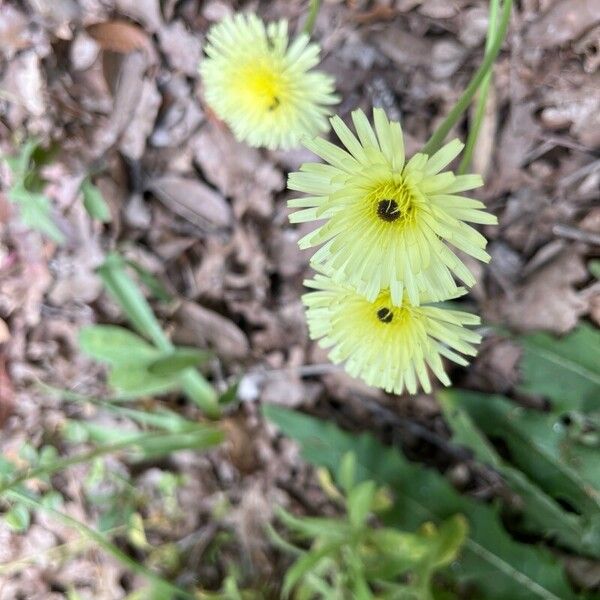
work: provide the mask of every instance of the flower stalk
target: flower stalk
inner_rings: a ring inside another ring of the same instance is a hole
[[[485,55],[484,60],[458,101],[444,120],[439,126],[424,147],[423,152],[430,155],[434,153],[442,146],[445,139],[452,128],[458,121],[470,104],[485,78],[491,70],[502,46],[509,24],[512,7],[512,0],[505,0],[502,10],[497,32],[496,36],[489,52]]]

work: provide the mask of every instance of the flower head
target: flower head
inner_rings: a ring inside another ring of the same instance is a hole
[[[320,345],[331,350],[328,357],[335,363],[345,362],[345,369],[353,376],[362,378],[366,383],[399,394],[406,388],[411,394],[417,391],[417,381],[426,392],[432,391],[427,366],[444,385],[450,384],[441,360],[442,356],[466,367],[468,363],[458,352],[471,356],[476,355],[476,349],[472,344],[479,343],[481,336],[463,326],[480,324],[480,317],[468,313],[432,306],[412,304],[406,296],[400,305],[393,304],[389,289],[382,290],[372,302],[357,293],[349,286],[337,283],[323,274],[317,274],[313,280],[306,281],[305,285],[316,290],[303,295],[311,338],[320,340]],[[462,295],[463,290],[455,288],[454,297]]]
[[[454,274],[468,286],[475,284],[475,278],[446,243],[486,263],[490,257],[484,250],[487,239],[466,223],[497,224],[496,217],[484,211],[483,202],[460,196],[461,192],[482,186],[480,175],[455,175],[450,171],[441,172],[461,151],[463,144],[455,139],[431,156],[419,152],[406,162],[400,123],[388,121],[383,109],[374,109],[374,129],[360,109],[351,114],[358,137],[336,116],[331,119],[331,124],[346,150],[320,138],[305,142],[305,146],[330,164],[304,164],[299,172],[289,175],[289,189],[306,192],[308,197],[291,200],[288,206],[301,209],[290,216],[292,223],[324,219],[328,220],[300,241],[301,249],[323,244],[313,257],[312,264],[327,270],[337,281],[349,283],[370,301],[375,301],[382,289],[388,289],[394,305],[402,304],[406,293],[411,303],[417,305],[422,294],[434,300],[443,300],[455,290]]]
[[[266,26],[255,14],[237,14],[216,24],[208,33],[208,43],[205,49],[207,56],[201,64],[200,69],[204,82],[206,102],[231,128],[238,139],[256,147],[285,148],[297,146],[301,137],[305,135],[311,136],[330,130],[326,116],[331,113],[327,107],[337,102],[338,98],[333,94],[334,82],[332,77],[317,71],[310,71],[319,61],[319,46],[309,43],[309,35],[301,34],[289,45],[287,22],[283,20]]]

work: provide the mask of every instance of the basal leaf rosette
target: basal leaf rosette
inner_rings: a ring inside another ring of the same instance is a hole
[[[301,136],[313,136],[329,130],[327,116],[331,113],[330,106],[339,101],[334,94],[334,81],[332,77],[321,72],[312,70],[319,62],[319,45],[309,42],[309,35],[301,34],[290,43],[287,22],[283,20],[266,25],[255,15],[239,13],[223,20],[211,28],[205,49],[206,55],[200,66],[206,102],[232,129],[237,139],[256,147],[279,148],[285,149],[298,146]]]
[[[405,390],[414,395],[419,385],[427,393],[431,392],[430,371],[446,386],[451,383],[444,370],[442,356],[464,367],[469,363],[462,355],[475,356],[477,351],[474,345],[481,341],[480,335],[464,326],[480,324],[479,317],[470,313],[429,305],[429,298],[422,296],[420,304],[413,304],[406,293],[401,303],[395,306],[389,289],[383,289],[372,302],[356,292],[351,286],[338,283],[320,272],[311,280],[306,281],[305,286],[314,289],[303,296],[310,336],[323,347],[330,349],[329,358],[334,363],[343,363],[348,374],[362,379],[368,384],[398,394]],[[465,291],[455,286],[452,297],[458,297]]]
[[[350,284],[370,301],[374,301],[387,288],[395,305],[403,304],[405,293],[412,304],[418,305],[422,295],[435,300],[442,300],[451,295],[456,287],[453,275],[470,287],[476,282],[473,275],[453,251],[451,246],[484,262],[491,258],[485,251],[487,239],[467,223],[497,224],[496,217],[486,212],[483,202],[462,196],[460,193],[482,186],[480,175],[459,175],[443,170],[462,150],[463,144],[455,139],[431,156],[419,152],[406,162],[400,123],[388,120],[383,110],[374,109],[374,129],[361,109],[351,113],[356,135],[336,116],[331,119],[331,123],[344,148],[320,138],[303,141],[304,145],[327,163],[305,163],[298,172],[290,174],[288,187],[309,195],[288,201],[290,207],[300,209],[289,217],[293,223],[324,220],[323,224],[299,241],[302,249],[319,246],[311,262],[316,267],[325,269],[336,281]]]

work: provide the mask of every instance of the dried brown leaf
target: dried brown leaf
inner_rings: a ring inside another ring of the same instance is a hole
[[[246,359],[250,350],[248,339],[242,330],[229,319],[213,311],[193,302],[183,301],[175,316],[178,324],[174,337],[179,343],[192,345],[202,348],[208,347],[214,350],[219,357],[226,359]]]
[[[138,26],[125,21],[113,20],[95,24],[88,27],[87,32],[100,46],[104,50],[125,54],[133,52],[137,50],[141,50],[152,56],[154,52],[151,40],[146,32]]]
[[[550,48],[556,46],[561,46],[578,38],[592,26],[600,20],[600,2],[596,0],[561,0],[553,5],[550,10],[530,26],[525,39],[530,46],[542,48]]]
[[[167,175],[149,181],[148,187],[167,207],[203,230],[208,226],[214,228],[225,228],[230,226],[232,218],[230,208],[223,196],[218,193],[205,184],[199,181],[174,175]]]

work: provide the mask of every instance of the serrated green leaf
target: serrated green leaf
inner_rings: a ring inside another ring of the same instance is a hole
[[[509,449],[511,462],[540,487],[556,499],[567,501],[580,513],[590,518],[600,515],[600,470],[598,466],[598,453],[595,449],[578,444],[569,438],[565,427],[556,415],[526,409],[508,401],[502,397],[464,391],[460,391],[460,404],[486,435],[503,439]]]
[[[552,401],[553,407],[557,412],[576,410],[590,411],[600,409],[600,331],[581,323],[572,333],[560,338],[544,333],[535,333],[520,337],[519,341],[523,348],[523,355],[521,366],[523,377],[522,392],[548,397]]]
[[[475,583],[480,591],[480,596],[490,600],[571,600],[575,598],[557,561],[546,551],[513,541],[502,528],[495,510],[489,506],[459,495],[438,473],[410,463],[395,449],[384,447],[371,436],[345,433],[331,424],[279,407],[264,406],[264,414],[288,435],[301,442],[303,455],[309,462],[335,470],[343,455],[350,450],[357,455],[357,477],[362,480],[373,479],[378,483],[389,485],[396,497],[395,507],[386,517],[387,524],[407,528],[415,528],[425,521],[440,522],[456,514],[464,514],[469,522],[469,534],[460,558],[454,561],[448,572],[455,579]]]
[[[147,365],[159,359],[164,354],[141,337],[122,327],[110,325],[95,325],[82,328],[79,333],[79,343],[82,350],[96,360],[117,366],[130,365]]]
[[[158,358],[148,365],[148,371],[153,375],[164,377],[168,377],[176,375],[189,368],[197,367],[205,363],[214,356],[211,352],[194,348],[180,347],[176,347],[173,351]]]
[[[97,186],[96,186],[87,179],[85,179],[81,187],[83,198],[84,207],[91,217],[98,220],[103,223],[107,223],[111,221],[111,216],[109,207]]]
[[[30,524],[30,513],[26,506],[20,503],[15,503],[4,516],[4,519],[8,527],[14,531],[21,533],[27,530]]]
[[[600,532],[590,522],[571,512],[567,512],[559,503],[533,482],[522,472],[502,459],[462,406],[461,400],[466,391],[449,389],[437,394],[446,419],[453,433],[452,441],[471,449],[478,460],[495,468],[503,477],[508,485],[522,498],[523,504],[524,528],[546,537],[556,538],[560,543],[577,552],[600,557]],[[487,406],[489,395],[478,394],[482,407]]]

